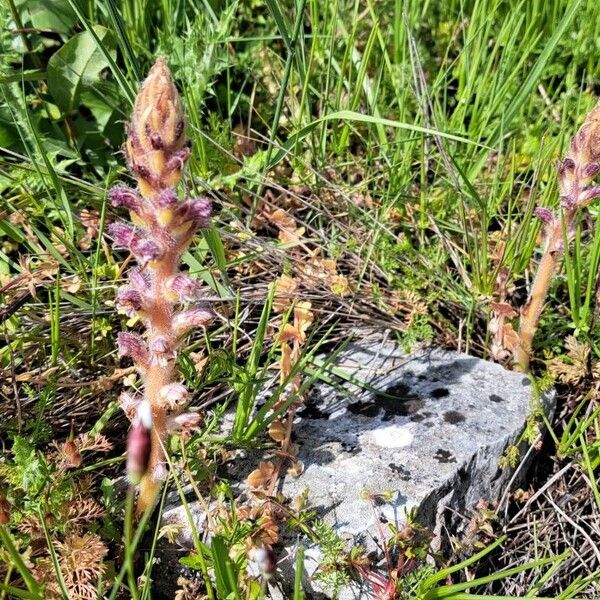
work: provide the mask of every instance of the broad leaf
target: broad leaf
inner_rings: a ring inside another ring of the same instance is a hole
[[[109,67],[109,62],[90,33],[86,31],[78,34],[72,38],[49,59],[48,66],[48,88],[58,106],[67,113],[71,111],[78,106],[83,90],[90,90],[100,82],[100,77],[103,70]],[[102,44],[108,49],[111,56],[116,57],[116,41],[111,31],[103,27],[97,25],[94,30]]]
[[[30,15],[33,27],[42,31],[49,30],[67,34],[74,26],[77,18],[74,12],[68,4],[54,0],[28,0],[26,5]]]

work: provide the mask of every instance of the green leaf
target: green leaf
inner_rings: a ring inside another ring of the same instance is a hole
[[[101,81],[100,76],[104,69],[109,68],[110,64],[105,55],[98,46],[91,33],[85,31],[74,36],[59,50],[52,55],[48,62],[48,88],[60,108],[66,112],[72,111],[78,104],[84,90],[90,90]],[[95,26],[94,31],[105,48],[111,56],[116,57],[116,42],[112,33],[106,28],[99,26]]]
[[[69,5],[63,2],[52,0],[28,0],[27,5],[33,27],[42,30],[52,30],[61,33],[67,33],[72,29],[76,22],[76,15]]]
[[[48,472],[47,464],[40,457],[36,452],[34,447],[24,438],[17,436],[14,441],[13,448],[14,461],[17,467],[20,480],[19,486],[28,493],[31,497],[36,496],[46,483]]]

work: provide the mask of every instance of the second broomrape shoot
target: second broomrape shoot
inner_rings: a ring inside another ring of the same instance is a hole
[[[108,227],[115,248],[130,250],[139,265],[129,271],[129,283],[120,289],[117,296],[117,308],[130,316],[138,316],[146,329],[144,336],[128,332],[118,333],[118,351],[120,356],[129,356],[134,362],[144,384],[143,395],[135,396],[123,392],[120,398],[121,406],[132,422],[127,445],[127,469],[132,483],[139,483],[138,515],[153,505],[162,480],[166,477],[164,445],[170,433],[195,427],[199,421],[198,413],[183,412],[190,395],[176,377],[176,351],[182,339],[191,329],[206,326],[214,315],[206,304],[200,302],[200,283],[179,271],[181,257],[197,231],[208,226],[211,209],[211,202],[207,198],[179,199],[175,190],[190,152],[185,135],[185,122],[180,99],[165,61],[159,58],[142,85],[136,99],[125,148],[129,169],[139,184],[137,190],[121,186],[113,188],[109,193],[113,206],[127,208],[134,224],[114,223]]]
[[[593,180],[600,171],[600,102],[590,113],[577,133],[571,141],[569,153],[560,164],[558,169],[561,212],[560,217],[555,216],[548,208],[537,208],[535,213],[545,224],[545,246],[527,303],[521,310],[518,338],[518,342],[513,350],[514,361],[517,369],[523,372],[528,372],[533,339],[550,285],[565,251],[565,246],[574,234],[577,212],[586,207],[596,198],[600,197],[600,185],[593,185]]]

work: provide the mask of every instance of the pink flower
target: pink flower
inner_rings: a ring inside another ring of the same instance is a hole
[[[114,207],[124,207],[129,210],[137,212],[139,209],[141,202],[139,195],[133,189],[126,186],[117,186],[109,190],[108,194]]]
[[[162,387],[159,392],[159,397],[167,406],[171,410],[177,407],[182,406],[188,403],[190,395],[185,386],[179,383],[172,383]]]
[[[178,274],[170,279],[167,283],[167,285],[172,291],[176,293],[179,298],[182,302],[197,299],[201,287],[198,281],[182,274]]]
[[[141,294],[137,290],[127,287],[121,287],[118,292],[116,299],[116,303],[119,310],[125,313],[127,316],[132,317],[136,314],[136,312],[141,310],[143,306],[143,299]]]
[[[175,352],[166,338],[159,336],[151,340],[149,347],[151,354],[151,362],[162,366],[166,366],[169,360],[173,359],[175,355]]]
[[[214,317],[214,312],[206,305],[199,305],[198,307],[177,313],[173,319],[173,328],[177,335],[182,335],[194,328],[201,327],[205,327],[211,322]]]
[[[125,391],[122,391],[119,397],[119,403],[120,407],[130,421],[133,421],[137,413],[137,409],[141,399],[140,397],[137,397]]]
[[[128,356],[132,358],[135,363],[141,366],[147,366],[149,356],[146,345],[140,336],[136,334],[128,332],[118,332],[117,339],[118,353],[119,357]]]
[[[154,241],[146,239],[139,239],[131,246],[131,250],[140,264],[144,266],[149,262],[158,260],[163,253],[161,247]]]
[[[203,417],[198,413],[193,413],[189,412],[173,416],[167,418],[167,428],[170,433],[183,432],[188,432],[198,427]]]
[[[108,229],[109,234],[113,239],[113,244],[115,248],[121,248],[130,250],[134,244],[139,243],[141,238],[137,230],[133,227],[119,222],[109,224]]]

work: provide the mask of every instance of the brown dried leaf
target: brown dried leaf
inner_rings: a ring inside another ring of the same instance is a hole
[[[261,461],[258,468],[251,472],[247,479],[247,483],[250,489],[255,490],[265,489],[269,484],[275,472],[275,466],[269,461]]]
[[[269,436],[275,441],[281,443],[286,439],[286,429],[285,425],[281,420],[277,419],[270,424],[268,431]]]
[[[275,291],[273,305],[273,310],[278,313],[285,312],[290,307],[296,291],[298,287],[298,282],[293,278],[284,274],[275,281]]]

